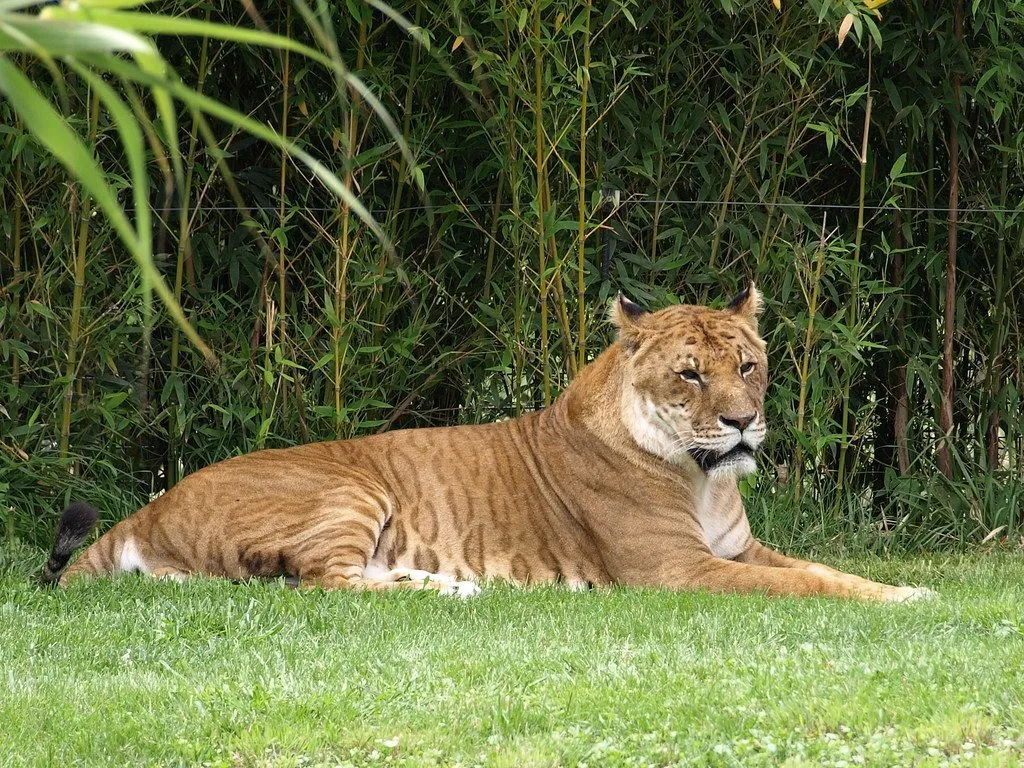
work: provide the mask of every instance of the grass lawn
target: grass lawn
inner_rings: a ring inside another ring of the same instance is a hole
[[[135,576],[74,585],[69,591],[41,590],[27,583],[25,558],[0,557],[0,764],[281,766],[560,765],[1018,765],[1024,758],[1024,557],[1005,555],[903,560],[856,560],[838,564],[874,578],[927,585],[940,591],[938,599],[909,605],[866,605],[822,599],[803,600],[613,589],[577,594],[551,587],[524,591],[494,585],[469,602],[412,592],[387,594],[299,593],[275,583],[240,586],[224,582],[157,583]]]

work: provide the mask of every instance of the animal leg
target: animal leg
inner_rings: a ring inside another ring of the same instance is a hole
[[[418,569],[398,568],[387,570],[377,568],[370,564],[363,571],[363,581],[373,581],[388,585],[392,588],[406,588],[417,589],[422,588],[435,589],[444,595],[450,595],[465,598],[475,596],[481,592],[480,586],[471,581],[461,581],[447,574],[435,573]],[[378,588],[390,588],[387,586],[382,586]]]
[[[799,569],[825,578],[841,581],[866,592],[893,591],[906,596],[902,599],[911,600],[932,595],[932,591],[926,588],[896,587],[872,581],[856,575],[837,570],[823,564],[789,557],[755,541],[753,545],[735,559],[739,562],[776,568]]]
[[[377,546],[380,535],[390,516],[390,503],[383,494],[375,494],[362,489],[346,489],[320,495],[311,513],[309,526],[296,534],[295,539],[288,548],[288,560],[303,587],[320,587],[324,589],[384,590],[389,589],[432,589],[444,594],[466,597],[479,593],[479,588],[471,582],[459,582],[449,576],[404,568],[385,570],[369,565]]]
[[[771,595],[826,596],[885,602],[904,602],[924,597],[928,592],[911,587],[895,587],[863,580],[856,582],[798,568],[775,567],[715,558],[710,554],[673,580],[672,586],[683,589],[705,589],[717,592],[750,593],[763,592]]]
[[[95,542],[73,563],[66,569],[60,579],[61,586],[66,586],[69,580],[82,576],[139,572],[158,578],[170,578],[181,580],[190,573],[182,563],[172,555],[158,549],[138,530],[138,521],[130,518],[119,523]]]
[[[191,575],[191,573],[171,566],[156,567],[149,573],[153,578],[181,582]]]

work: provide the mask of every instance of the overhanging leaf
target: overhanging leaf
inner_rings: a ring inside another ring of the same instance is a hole
[[[151,48],[151,43],[132,32],[106,25],[77,20],[48,19],[12,14],[3,16],[0,32],[19,31],[53,56],[57,57],[102,52],[141,52]],[[23,47],[0,36],[0,49],[11,50],[28,50]]]
[[[57,111],[32,85],[21,71],[6,57],[0,55],[0,91],[6,96],[29,130],[40,142],[82,185],[103,211],[122,241],[132,254],[144,276],[167,304],[168,309],[192,340],[208,359],[216,359],[211,351],[192,329],[152,260],[148,238],[148,226],[143,239],[134,231],[114,192],[106,182],[104,173],[80,138]],[[129,125],[118,127],[123,139],[130,143],[134,141],[131,125],[137,133],[138,127],[128,112]],[[144,204],[147,209],[144,220],[148,221],[148,199]],[[141,145],[141,131],[137,138]]]
[[[397,261],[397,255],[389,238],[358,198],[332,171],[299,147],[257,121],[213,99],[202,95],[177,80],[164,81],[123,60],[114,58],[95,58],[90,61],[93,66],[113,72],[124,78],[150,86],[162,86],[190,107],[204,113],[218,118],[281,149],[306,166],[340,199],[366,224],[385,248],[392,259]]]
[[[363,99],[381,121],[399,149],[410,168],[416,165],[415,160],[401,131],[384,106],[359,78],[346,69],[343,64],[315,49],[281,35],[243,27],[230,26],[202,20],[136,12],[100,9],[89,12],[89,19],[113,28],[149,34],[163,34],[206,37],[294,52],[316,61],[334,72]],[[69,11],[64,8],[47,8],[40,17],[59,19],[79,19],[79,11]]]

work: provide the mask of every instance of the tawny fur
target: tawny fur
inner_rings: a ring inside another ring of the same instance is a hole
[[[191,475],[103,535],[62,575],[61,585],[78,576],[136,570],[171,579],[200,574],[240,579],[286,575],[327,588],[434,588],[468,594],[457,582],[496,577],[524,584],[563,581],[573,586],[619,584],[720,591],[904,600],[926,591],[883,585],[774,552],[752,538],[737,486],[738,476],[753,469],[753,454],[763,438],[767,359],[756,325],[761,300],[753,286],[725,310],[676,305],[651,314],[622,299],[614,307],[619,339],[585,368],[550,408],[509,421],[485,425],[398,431],[365,438],[262,451],[216,463]]]

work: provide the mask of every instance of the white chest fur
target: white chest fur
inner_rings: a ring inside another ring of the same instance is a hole
[[[749,547],[752,539],[749,525],[742,504],[742,500],[735,488],[735,481],[716,482],[709,480],[704,483],[703,487],[696,495],[698,507],[697,512],[705,542],[716,557],[731,559],[736,557]]]

